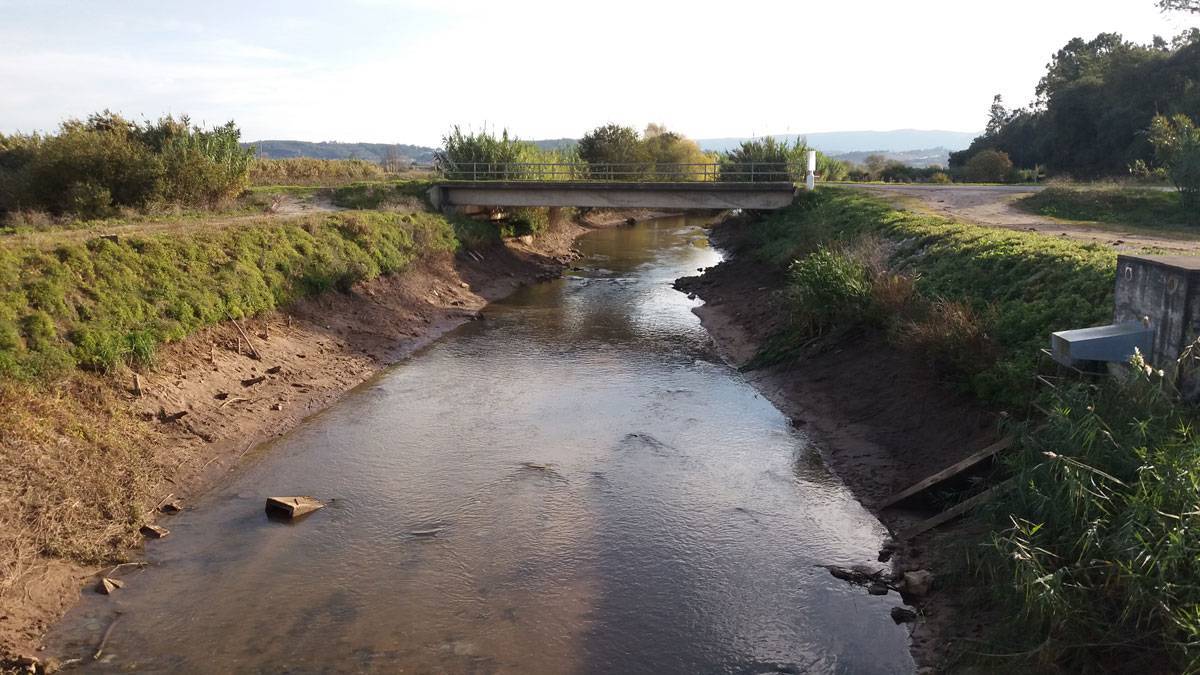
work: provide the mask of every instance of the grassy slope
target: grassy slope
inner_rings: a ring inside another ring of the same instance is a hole
[[[1166,228],[1191,225],[1200,225],[1200,214],[1188,212],[1182,207],[1179,194],[1175,192],[1140,189],[1087,189],[1050,188],[1017,201],[1019,206],[1036,214],[1068,220],[1106,223],[1129,226]]]
[[[969,375],[969,383],[980,397],[1002,403],[1022,403],[1032,386],[1032,376],[1039,349],[1047,343],[1050,331],[1104,324],[1111,314],[1116,255],[1108,248],[1027,232],[979,227],[897,210],[874,198],[843,190],[821,190],[752,225],[753,254],[765,263],[783,269],[821,247],[848,246],[864,236],[882,237],[894,251],[889,267],[915,279],[915,290],[927,301],[952,300],[971,306],[997,350],[994,360]]]
[[[300,297],[349,286],[354,282],[403,269],[423,252],[452,250],[458,245],[452,225],[442,216],[427,213],[401,214],[358,212],[306,216],[293,219],[261,219],[219,229],[199,230],[193,234],[131,236],[115,242],[101,238],[56,246],[51,250],[26,247],[0,247],[0,376],[34,378],[57,375],[77,365],[94,370],[109,370],[125,362],[149,362],[158,343],[180,339],[202,326],[278,308]]]

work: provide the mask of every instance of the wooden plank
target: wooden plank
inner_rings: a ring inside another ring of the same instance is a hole
[[[950,508],[943,512],[899,533],[896,537],[898,541],[905,541],[943,524],[965,513],[976,506],[991,500],[1005,490],[1012,486],[1014,479],[1009,479]]]
[[[1005,437],[968,457],[924,479],[904,490],[884,500],[877,508],[887,508],[908,498],[913,496],[937,483],[941,482],[968,469],[982,461],[1010,447],[1015,439],[1011,437]]]
[[[290,496],[288,497],[271,497],[266,500],[266,509],[268,513],[275,513],[295,519],[324,507],[323,503],[311,497],[303,496]]]

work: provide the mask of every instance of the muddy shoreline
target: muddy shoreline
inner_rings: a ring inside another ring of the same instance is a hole
[[[813,439],[830,469],[893,534],[937,511],[921,504],[904,508],[878,509],[880,501],[996,440],[997,416],[977,403],[968,394],[941,380],[930,364],[889,344],[885,336],[866,331],[829,341],[813,341],[803,357],[794,362],[745,371],[745,378]],[[706,303],[694,310],[729,364],[744,367],[779,329],[789,310],[780,290],[785,280],[738,254],[741,230],[735,218],[714,226],[709,239],[727,254],[724,263],[676,282],[677,289],[697,296]],[[986,619],[977,608],[967,608],[952,578],[975,535],[963,521],[956,521],[907,542],[899,542],[890,561],[864,560],[860,564],[867,569],[898,572],[926,569],[936,575],[932,591],[921,597],[904,597],[919,616],[911,625],[911,650],[918,668],[941,672],[948,659],[956,658],[964,644],[981,637]]]
[[[379,372],[403,360],[465,322],[486,319],[486,306],[527,285],[560,276],[577,256],[573,241],[590,230],[668,215],[650,211],[594,211],[555,225],[534,239],[514,239],[488,249],[425,257],[403,273],[361,282],[350,293],[331,293],[306,300],[286,309],[236,323],[228,321],[163,348],[152,371],[114,375],[106,383],[122,407],[133,411],[150,425],[149,442],[165,467],[160,499],[145,508],[159,524],[170,528],[170,516],[156,512],[164,502],[177,502],[185,508],[199,495],[216,487],[250,449],[288,432]],[[44,558],[17,581],[21,590],[0,600],[0,672],[49,672],[58,664],[40,662],[41,638],[113,564],[94,566],[56,558]],[[124,559],[137,560],[141,553],[135,548]]]

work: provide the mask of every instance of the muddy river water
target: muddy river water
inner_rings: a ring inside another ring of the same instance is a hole
[[[875,597],[835,579],[817,565],[871,563],[885,532],[826,468],[805,437],[720,358],[691,310],[697,303],[671,288],[672,280],[719,261],[697,220],[671,217],[631,227],[592,232],[580,240],[581,268],[561,280],[530,287],[486,310],[487,320],[468,324],[358,389],[287,435],[248,454],[241,469],[183,513],[164,521],[173,535],[147,545],[148,569],[125,573],[126,587],[108,598],[89,592],[50,637],[51,651],[92,671],[185,672],[629,673],[912,672],[905,631],[888,618],[898,596]],[[266,495],[313,495],[331,506],[293,524],[269,521],[262,510]],[[110,632],[101,660],[90,658],[105,632]]]

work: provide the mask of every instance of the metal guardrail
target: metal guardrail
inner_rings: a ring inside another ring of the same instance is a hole
[[[439,171],[447,180],[480,182],[491,181],[537,182],[787,182],[805,179],[804,166],[798,163],[762,162],[730,163],[583,163],[508,163],[468,162],[439,167]]]

